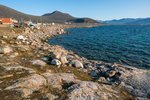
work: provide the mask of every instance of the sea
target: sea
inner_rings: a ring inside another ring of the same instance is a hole
[[[53,38],[49,39],[49,43],[53,45],[60,45],[64,47],[65,49],[70,50],[90,60],[95,60],[102,61],[110,63],[118,63],[120,64],[132,66],[145,69],[150,69],[150,25],[115,25],[109,26],[102,26],[87,28],[74,28],[66,29],[66,30],[68,34],[59,35]]]

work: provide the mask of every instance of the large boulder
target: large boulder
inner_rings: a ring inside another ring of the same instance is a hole
[[[74,74],[66,73],[44,73],[43,76],[47,79],[48,83],[48,85],[53,87],[54,88],[62,89],[62,88],[64,84],[68,84],[77,83],[81,81],[79,80],[78,80],[76,76]]]
[[[123,81],[125,82],[124,86],[127,91],[136,97],[141,97],[150,99],[150,72],[149,70],[135,69],[133,69],[135,70],[131,72],[133,73],[128,74],[128,77],[124,78],[126,77],[122,77]]]
[[[46,79],[44,77],[37,74],[34,74],[34,75],[24,78],[19,79],[12,85],[4,89],[7,90],[12,91],[16,91],[21,93],[22,97],[26,97],[25,98],[32,94],[33,92],[39,90],[42,86],[46,85]]]
[[[61,64],[61,62],[57,59],[53,59],[51,62],[52,65],[60,66]]]
[[[17,35],[17,40],[20,40],[25,41],[26,39],[23,35],[19,35],[18,37]]]
[[[68,63],[66,56],[62,56],[61,58],[60,56],[60,60],[62,64],[64,64]]]
[[[45,66],[46,64],[47,63],[41,60],[33,60],[30,62],[34,65],[41,66]]]
[[[13,50],[10,46],[6,46],[4,47],[0,47],[0,54],[6,54],[12,52]]]
[[[78,68],[83,68],[84,67],[82,63],[78,60],[73,60],[71,63],[72,66]]]

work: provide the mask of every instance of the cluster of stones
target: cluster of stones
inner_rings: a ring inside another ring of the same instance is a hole
[[[45,56],[41,57],[40,55],[36,55],[40,59],[32,59],[27,63],[29,63],[35,66],[40,66],[40,69],[47,65],[53,65],[58,68],[66,66],[71,68],[74,67],[79,70],[87,73],[92,76],[95,82],[89,81],[82,81],[77,78],[74,74],[70,73],[54,73],[49,70],[46,72],[40,73],[32,68],[25,67],[18,64],[18,65],[14,63],[9,66],[6,64],[0,64],[0,68],[4,70],[4,72],[8,72],[15,71],[16,74],[21,74],[25,72],[29,74],[25,77],[19,78],[12,82],[12,84],[6,87],[0,88],[0,93],[11,91],[16,91],[20,94],[22,98],[29,98],[35,92],[40,91],[41,93],[45,93],[43,97],[49,100],[58,99],[63,99],[56,95],[49,93],[51,92],[46,92],[42,89],[49,89],[47,87],[57,88],[60,91],[65,91],[67,94],[64,99],[73,100],[106,100],[121,99],[117,95],[119,91],[113,90],[113,86],[119,85],[125,89],[131,94],[136,97],[137,100],[148,100],[150,97],[150,77],[149,79],[150,72],[141,69],[137,69],[132,67],[115,64],[105,63],[100,61],[96,61],[88,60],[73,53],[73,52],[65,50],[65,49],[59,46],[53,46],[49,45],[46,41],[42,41],[47,37],[50,37],[52,31],[46,34],[47,33],[35,33],[30,34],[26,33],[21,35],[16,36],[11,42],[11,40],[6,42],[5,40],[10,39],[6,36],[2,36],[2,38],[0,41],[0,58],[8,56],[11,58],[10,60],[16,57],[19,56],[19,52],[28,52],[31,49],[40,54],[43,54],[44,51],[48,51],[50,53]],[[8,75],[0,76],[0,84],[4,83],[3,79],[13,77],[15,74],[10,74]],[[60,29],[55,29],[56,34],[58,34],[57,30],[64,31]],[[0,62],[4,62],[1,59]],[[18,52],[15,50],[20,50]],[[8,99],[6,95],[6,99]]]

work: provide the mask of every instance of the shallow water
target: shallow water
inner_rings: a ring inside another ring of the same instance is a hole
[[[150,69],[150,26],[99,26],[101,27],[87,28],[74,28],[68,29],[66,30],[70,33],[68,34],[60,35],[49,40],[49,43],[56,45],[60,45],[64,47],[69,50],[71,50],[89,59],[96,60],[100,60],[102,61],[114,63],[115,62],[132,66]]]

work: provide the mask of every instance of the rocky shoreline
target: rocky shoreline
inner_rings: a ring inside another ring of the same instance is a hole
[[[56,25],[40,27],[42,28],[39,30],[32,30],[29,28],[24,29],[22,32],[16,32],[16,30],[11,30],[10,34],[4,31],[0,33],[0,97],[4,100],[21,100],[19,99],[28,100],[89,100],[150,100],[150,71],[122,65],[114,63],[114,64],[97,61],[89,60],[76,54],[71,51],[67,51],[62,47],[58,45],[54,46],[47,43],[47,39],[57,35],[65,33],[64,29],[67,28],[76,27],[69,25],[62,25],[58,24]]]

